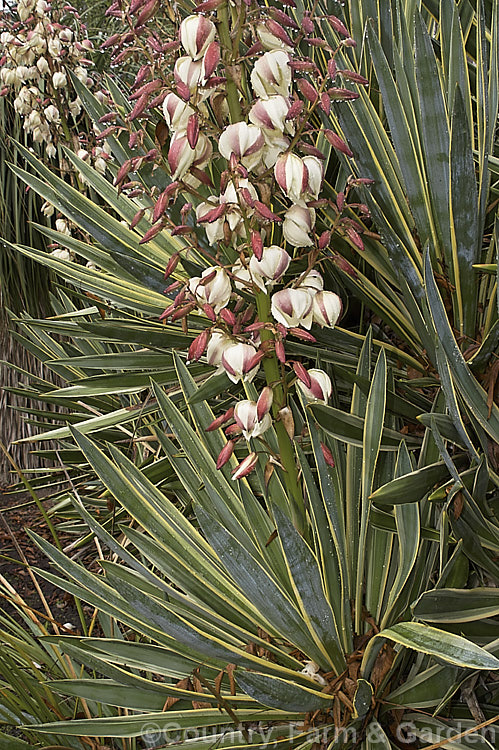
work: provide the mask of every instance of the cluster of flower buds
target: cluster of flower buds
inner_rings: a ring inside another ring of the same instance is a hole
[[[287,398],[293,381],[304,400],[327,403],[333,388],[326,372],[289,359],[285,348],[288,335],[314,343],[313,328],[334,327],[342,314],[342,303],[337,293],[324,289],[324,279],[318,268],[332,239],[327,225],[316,231],[316,223],[325,221],[319,210],[330,201],[321,198],[324,179],[324,155],[317,147],[317,131],[311,123],[316,109],[328,117],[332,100],[357,98],[357,92],[336,82],[366,83],[349,71],[337,69],[337,49],[354,44],[340,20],[332,16],[304,17],[301,28],[291,16],[275,8],[252,8],[251,14],[241,5],[245,52],[242,56],[235,52],[224,29],[217,0],[206,0],[181,22],[177,40],[164,42],[173,55],[173,74],[141,85],[145,102],[164,85],[161,102],[168,136],[168,161],[172,183],[158,199],[153,215],[157,223],[170,204],[186,193],[195,196],[181,209],[182,221],[173,231],[189,235],[200,254],[210,259],[209,266],[188,280],[176,271],[178,257],[168,264],[165,279],[175,272],[175,280],[164,290],[171,300],[161,319],[180,320],[188,331],[188,317],[196,314],[203,323],[187,354],[190,362],[203,358],[234,383],[262,383],[258,400],[242,399],[209,426],[209,430],[223,428],[228,440],[218,458],[218,469],[230,461],[238,440],[257,441],[269,452],[264,435],[279,418],[291,439],[295,430]],[[297,33],[313,46],[321,46],[328,62],[327,73],[321,73],[313,60],[298,52],[293,37]],[[250,453],[233,472],[233,479],[241,479],[255,468],[259,457],[252,444]],[[352,156],[346,142],[332,130],[324,130],[325,139],[344,157]],[[314,36],[317,23],[329,23],[339,42],[333,50],[320,33]],[[267,379],[264,386],[262,362],[271,357],[282,380]],[[362,227],[349,217],[348,231],[360,233]],[[334,217],[341,215],[344,203],[334,205]],[[207,168],[213,159],[217,169]],[[219,62],[223,76],[216,75]]]
[[[1,96],[13,93],[15,110],[22,118],[24,128],[35,142],[44,145],[46,155],[51,158],[57,155],[56,145],[61,138],[65,140],[65,124],[76,119],[81,111],[81,102],[70,81],[70,72],[86,85],[93,86],[93,81],[89,76],[89,69],[92,64],[88,56],[93,47],[92,43],[86,36],[86,29],[80,22],[78,13],[68,5],[61,11],[52,8],[47,0],[20,0],[17,9],[18,20],[13,13],[3,13],[0,19],[0,37],[1,49],[0,70]]]

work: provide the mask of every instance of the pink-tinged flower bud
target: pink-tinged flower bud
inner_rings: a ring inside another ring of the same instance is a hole
[[[271,427],[272,423],[271,417],[268,413],[264,414],[261,420],[258,419],[257,408],[257,403],[250,400],[245,400],[237,403],[234,409],[234,419],[241,430],[246,440],[256,437],[262,434]]]
[[[260,423],[265,415],[269,414],[273,401],[273,391],[270,386],[266,386],[262,391],[257,401],[257,418]]]
[[[211,42],[215,39],[216,28],[212,21],[201,15],[190,15],[181,22],[179,33],[180,41],[185,51],[193,60],[197,60],[203,56]]]
[[[187,361],[190,362],[194,361],[198,361],[202,355],[203,355],[207,345],[209,337],[209,333],[208,329],[206,329],[194,339],[189,348],[188,352]]]
[[[169,128],[175,131],[184,130],[187,128],[189,117],[195,113],[194,109],[174,93],[168,93],[163,102],[163,111],[166,122]]]
[[[258,457],[257,453],[253,452],[246,457],[232,473],[232,479],[237,480],[242,478],[246,476],[254,470],[258,462]]]
[[[348,38],[351,36],[348,30],[340,19],[333,15],[329,15],[328,19],[331,26],[336,32],[345,37]]]
[[[215,71],[220,60],[220,45],[216,42],[212,42],[207,48],[203,58],[203,78],[205,81],[210,78]]]
[[[300,289],[285,289],[273,294],[271,304],[271,311],[274,318],[288,328],[302,326],[307,329],[310,329],[312,322],[312,298],[307,291]]]
[[[340,297],[333,292],[327,291],[318,291],[313,298],[313,321],[321,327],[334,327],[340,316],[342,311],[342,303]]]
[[[302,383],[308,387],[312,386],[311,385],[311,378],[308,372],[301,362],[297,361],[293,363],[293,368],[295,373],[297,377]]]
[[[199,85],[201,85],[203,78],[203,65],[202,60],[194,60],[188,56],[184,56],[177,59],[174,70],[174,77],[177,87],[181,84],[188,88],[189,92],[192,94],[196,93]]]
[[[257,351],[255,347],[249,344],[241,343],[235,343],[225,349],[222,355],[221,363],[231,381],[236,383],[240,380],[250,382],[255,376],[259,368],[259,363],[254,364]]]
[[[265,50],[284,50],[290,53],[293,49],[293,43],[289,36],[283,27],[273,19],[267,19],[265,22],[257,24],[256,31],[258,38]]]
[[[232,339],[222,331],[218,329],[213,329],[206,351],[206,357],[208,364],[218,367],[222,370],[221,366],[222,356],[225,350],[234,344]]]
[[[311,269],[303,278],[299,283],[298,288],[306,290],[311,296],[315,296],[316,293],[322,291],[324,286],[324,281],[322,276],[319,271],[315,269]]]
[[[263,249],[261,261],[254,255],[250,258],[249,267],[252,274],[265,278],[265,286],[271,286],[282,278],[289,266],[291,259],[288,253],[283,249],[275,245]]]
[[[255,64],[251,76],[251,83],[255,93],[259,97],[263,99],[278,94],[288,98],[291,85],[292,73],[289,63],[290,59],[288,53],[282,50],[272,50],[264,54]]]
[[[311,380],[311,384],[308,388],[302,381],[298,380],[297,385],[300,389],[308,401],[316,401],[326,403],[332,392],[332,385],[329,376],[323,370],[317,369],[310,369],[308,372]]]
[[[218,457],[216,464],[216,469],[218,470],[222,468],[230,459],[232,455],[234,450],[235,442],[231,440],[229,440],[221,451]]]
[[[234,408],[230,407],[226,412],[221,415],[211,422],[209,426],[204,431],[211,432],[217,430],[233,418]]]
[[[264,140],[263,135],[260,129],[254,125],[249,125],[244,122],[238,122],[225,128],[220,137],[218,146],[221,154],[229,161],[232,154],[249,170],[253,169],[260,161],[264,145]]]
[[[253,253],[257,260],[261,260],[263,252],[263,241],[260,233],[252,230],[251,235],[251,244]]]
[[[232,290],[230,279],[224,268],[214,266],[204,270],[201,277],[195,277],[191,278],[188,285],[190,291],[201,305],[206,304],[210,305],[216,313],[228,304]],[[204,282],[207,277],[211,279]]]
[[[347,145],[337,134],[330,130],[324,129],[324,134],[329,143],[337,150],[341,152],[350,157],[354,156],[352,152]]]
[[[275,351],[277,358],[282,364],[286,364],[286,356],[284,344],[282,340],[276,340],[275,345]]]
[[[283,233],[285,240],[295,247],[304,247],[313,245],[313,241],[309,235],[313,228],[315,223],[315,210],[301,205],[295,204],[286,211],[283,224]]]
[[[279,95],[275,95],[264,99],[258,99],[252,107],[249,113],[249,121],[262,129],[267,139],[271,139],[277,136],[281,136],[286,126],[289,133],[295,129],[287,123],[286,118],[290,108],[290,100],[283,96]]]
[[[331,451],[325,444],[321,442],[320,444],[321,448],[326,464],[333,468],[335,467],[335,463],[334,458]]]

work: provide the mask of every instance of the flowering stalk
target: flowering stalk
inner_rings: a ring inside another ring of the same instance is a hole
[[[174,276],[164,292],[171,297],[161,319],[179,320],[187,332],[193,315],[201,316],[202,326],[189,348],[188,361],[205,360],[234,383],[254,381],[261,392],[257,401],[243,400],[206,428],[223,429],[228,441],[218,457],[217,469],[227,465],[238,442],[248,440],[248,455],[231,474],[235,482],[249,475],[267,453],[266,482],[277,464],[281,468],[295,526],[301,531],[305,528],[305,504],[296,461],[293,415],[289,401],[294,382],[307,401],[327,402],[332,390],[327,373],[288,358],[285,345],[288,336],[315,343],[312,326],[334,327],[342,311],[341,301],[335,293],[324,289],[324,280],[316,266],[324,260],[332,235],[326,226],[317,231],[318,209],[328,205],[336,217],[342,214],[344,201],[335,203],[320,197],[324,178],[324,156],[317,148],[317,127],[310,119],[318,106],[328,115],[331,98],[354,99],[356,92],[331,86],[336,76],[335,51],[325,43],[331,63],[325,76],[296,46],[304,36],[309,38],[322,17],[310,18],[300,31],[294,21],[283,12],[256,6],[248,13],[243,2],[233,11],[225,1],[207,0],[195,12],[182,20],[177,39],[157,42],[165,59],[162,72],[151,62],[141,68],[133,88],[137,104],[129,119],[147,116],[147,108],[162,102],[167,134],[164,139],[172,182],[155,198],[151,213],[153,225],[140,240],[143,245],[168,226],[169,207],[182,195],[190,195],[180,210],[181,224],[171,227],[172,233],[188,236],[197,257],[209,260],[196,276],[186,279],[177,267],[178,257],[166,268],[165,277]],[[276,431],[279,455],[272,455],[263,435],[272,425]],[[137,159],[132,159],[117,173],[121,185],[129,171],[137,171]],[[242,58],[239,47],[244,36],[246,52]],[[231,13],[238,14],[234,30],[231,26]],[[332,226],[335,232],[341,227],[339,218]],[[220,169],[209,170],[212,159]],[[344,141],[333,138],[338,149]],[[343,231],[358,231],[352,224]]]

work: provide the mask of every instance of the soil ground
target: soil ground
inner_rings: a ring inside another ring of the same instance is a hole
[[[4,578],[17,592],[31,609],[42,614],[47,615],[25,563],[31,566],[46,570],[50,570],[50,564],[43,554],[30,539],[25,530],[29,528],[50,541],[53,540],[42,515],[28,493],[11,494],[5,489],[0,489],[0,573]],[[75,627],[74,633],[78,633],[79,618],[71,596],[37,575],[39,586],[51,610],[54,619],[60,626],[70,622]],[[19,614],[9,601],[3,597],[0,601],[0,608],[19,621]],[[63,546],[74,539],[60,534],[60,540]],[[45,505],[49,507],[50,501],[44,500]]]

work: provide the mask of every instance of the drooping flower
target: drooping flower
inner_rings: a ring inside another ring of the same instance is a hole
[[[189,280],[189,289],[200,304],[207,304],[211,306],[216,314],[228,304],[232,290],[230,279],[226,271],[220,267],[215,266],[207,268],[203,271],[201,277],[194,277]]]
[[[312,322],[312,299],[306,290],[288,288],[272,294],[271,307],[272,314],[277,321],[288,328],[292,328],[302,326],[307,329],[310,329]]]
[[[179,33],[179,38],[182,45],[187,54],[194,60],[198,60],[203,56],[211,42],[215,39],[216,28],[212,21],[205,17],[199,14],[187,16],[181,23]]]
[[[282,229],[285,240],[295,247],[305,247],[313,245],[313,239],[309,236],[315,224],[315,209],[295,204],[285,212]]]
[[[221,372],[222,370],[221,364],[223,352],[235,342],[220,329],[213,329],[206,350],[206,357],[208,364],[218,367]]]
[[[313,321],[321,327],[334,327],[340,316],[342,311],[342,303],[340,297],[333,292],[327,291],[319,291],[313,298]]]
[[[265,279],[265,285],[271,286],[282,278],[288,269],[291,259],[288,253],[282,248],[275,245],[267,247],[263,247],[262,256],[260,260],[254,255],[250,258],[249,265],[250,270],[253,275],[257,275],[261,278]]]
[[[257,409],[257,403],[250,400],[244,400],[237,403],[234,409],[234,417],[237,424],[243,432],[244,437],[248,440],[262,434],[271,427],[272,421],[269,413],[265,413],[260,421],[258,418]]]
[[[265,143],[262,132],[259,127],[243,122],[239,122],[230,125],[223,131],[220,137],[218,145],[220,152],[228,161],[233,154],[248,170],[254,169],[261,159],[262,153]]]
[[[310,378],[310,386],[308,386],[301,380],[297,380],[297,384],[307,400],[327,403],[332,391],[332,386],[331,381],[327,373],[320,369],[311,369],[307,371]]]
[[[173,131],[182,130],[186,130],[189,118],[189,117],[195,113],[195,110],[173,92],[170,92],[165,98],[163,102],[163,112],[167,124]]]
[[[289,65],[290,59],[289,54],[283,50],[278,49],[266,52],[255,64],[251,76],[251,83],[255,93],[260,98],[265,99],[277,94],[288,97],[290,92],[292,76],[292,72]]]
[[[249,383],[254,378],[259,368],[259,364],[258,353],[255,347],[249,344],[238,342],[225,349],[222,355],[222,364],[230,380],[236,384],[240,379]]]

